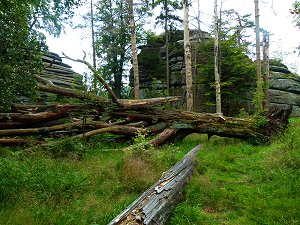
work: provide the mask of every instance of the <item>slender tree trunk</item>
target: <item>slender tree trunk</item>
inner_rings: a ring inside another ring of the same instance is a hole
[[[263,110],[263,104],[262,106],[263,98],[262,81],[261,68],[260,49],[260,35],[259,16],[259,4],[258,6],[259,1],[258,0],[254,0],[255,6],[255,23],[256,41],[256,63],[257,81],[257,102],[258,112],[262,112]]]
[[[139,80],[139,75],[138,64],[137,53],[136,34],[135,24],[134,17],[133,4],[133,0],[127,0],[128,4],[128,12],[130,25],[131,33],[131,44],[132,56],[133,64],[134,82],[134,91],[135,99],[140,99]]]
[[[264,45],[263,46],[263,53],[264,71],[264,95],[263,108],[266,113],[269,111],[270,104],[269,97],[269,33],[265,32],[264,31],[263,41]]]
[[[197,22],[198,36],[198,40],[201,41],[201,36],[202,32],[201,34],[200,21],[200,12],[201,14],[200,9],[200,0],[198,0],[197,3],[197,9],[198,13],[197,18]]]
[[[189,111],[193,111],[193,81],[191,65],[191,49],[189,37],[189,17],[188,19],[189,13],[189,4],[188,0],[183,0],[183,7],[184,17],[183,21],[184,31],[184,50],[185,60],[186,80],[187,100],[187,110]]]
[[[215,0],[214,3],[214,31],[215,35],[214,54],[214,63],[215,61],[214,68],[215,77],[216,93],[216,113],[218,114],[222,114],[221,103],[221,88],[220,83],[219,64],[219,38],[218,19],[218,7],[217,0]]]
[[[92,56],[93,62],[93,66],[96,70],[96,55],[95,42],[95,38],[94,23],[94,19],[93,4],[93,0],[91,0],[90,3],[91,22],[91,27],[92,43]],[[94,76],[93,78],[93,90],[96,91],[97,89],[97,80]]]
[[[168,95],[170,92],[170,80],[169,63],[169,37],[168,20],[168,4],[167,0],[164,0],[165,19],[164,23],[165,35],[165,42],[166,66],[166,83]]]

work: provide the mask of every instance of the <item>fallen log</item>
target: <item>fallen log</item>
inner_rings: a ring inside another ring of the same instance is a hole
[[[151,144],[155,146],[157,146],[161,145],[167,141],[167,140],[176,135],[176,133],[177,129],[171,128],[167,128],[163,130],[164,131],[160,133],[154,140],[150,141],[150,145]]]
[[[243,139],[269,140],[271,133],[278,127],[278,123],[286,123],[289,113],[273,113],[273,118],[266,118],[265,123],[260,124],[256,119],[244,118],[223,117],[216,114],[212,114],[198,113],[174,110],[161,110],[152,108],[147,110],[146,109],[127,112],[128,111],[119,111],[109,112],[116,117],[121,118],[125,117],[135,121],[143,120],[144,121],[153,121],[157,122],[162,121],[166,123],[168,128],[175,129],[179,131],[184,130],[188,131],[190,133],[206,133],[211,136],[214,135]]]
[[[120,134],[125,135],[133,136],[140,132],[142,133],[146,133],[146,129],[142,128],[138,128],[130,126],[124,125],[115,125],[91,131],[73,137],[76,138],[81,138],[79,139],[89,138],[92,136],[104,133]]]
[[[182,196],[182,190],[188,181],[193,172],[195,157],[200,149],[202,145],[198,145],[185,155],[184,158],[177,163],[170,169],[167,172],[163,173],[162,177],[151,187],[146,191],[126,209],[119,215],[110,222],[109,225],[122,225],[133,224],[138,225],[159,224],[163,224],[167,219],[172,209]]]
[[[0,146],[11,146],[26,145],[30,144],[31,145],[40,145],[45,143],[42,141],[31,140],[23,139],[8,139],[4,138],[6,139],[0,139]]]
[[[85,130],[90,130],[99,129],[111,126],[115,125],[114,124],[98,122],[89,122],[83,123],[83,121],[77,121],[77,122],[61,124],[56,125],[48,127],[29,128],[21,129],[10,129],[0,130],[0,136],[21,136],[26,135],[41,134],[45,134],[57,131],[70,130],[76,128],[76,129]]]

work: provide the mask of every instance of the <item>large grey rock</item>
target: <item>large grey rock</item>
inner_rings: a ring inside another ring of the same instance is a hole
[[[294,106],[296,105],[292,106],[292,109],[291,116],[296,117],[300,117],[300,107],[298,106]],[[290,105],[286,104],[270,103],[270,107],[271,109],[274,108],[284,108],[286,109],[290,107]]]
[[[270,89],[269,91],[270,95],[270,102],[275,103],[291,105],[300,105],[300,95],[292,93],[279,90]]]
[[[281,76],[282,77],[270,77],[270,88],[273,89],[279,90],[286,91],[298,94],[300,94],[300,77],[299,79],[295,78],[285,78]]]

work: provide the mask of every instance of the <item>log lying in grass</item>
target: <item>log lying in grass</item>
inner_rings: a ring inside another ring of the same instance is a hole
[[[138,225],[159,224],[163,224],[168,217],[172,209],[178,202],[182,196],[182,189],[186,184],[193,172],[194,165],[195,161],[195,157],[197,153],[200,149],[202,145],[199,145],[194,148],[181,160],[179,162],[166,172],[163,175],[155,184],[146,191],[125,210],[108,224],[111,225],[117,225],[134,224]]]
[[[31,140],[23,139],[9,139],[7,138],[3,139],[5,138],[2,139],[1,137],[0,141],[0,145],[3,146],[11,146],[26,145],[30,144],[31,145],[40,145],[45,143],[42,141]]]

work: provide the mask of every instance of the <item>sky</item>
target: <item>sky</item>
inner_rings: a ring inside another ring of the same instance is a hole
[[[289,13],[295,0],[259,0],[260,16],[260,27],[270,32],[271,32],[270,41],[270,58],[280,58],[289,68],[293,72],[300,74],[300,58],[299,54],[300,50],[295,48],[300,47],[300,28],[295,27],[293,15]],[[62,51],[72,58],[82,59],[84,54],[83,50],[90,56],[91,50],[91,42],[88,30],[74,29],[67,26],[65,32],[58,39],[47,35],[47,43],[49,46],[49,50],[61,55]],[[222,10],[233,9],[242,15],[251,14],[254,22],[254,0],[222,0]],[[200,20],[204,22],[201,25],[201,29],[207,32],[213,21],[213,15],[214,11],[213,6],[214,1],[200,0]],[[72,66],[74,71],[81,73],[88,71],[83,64],[77,63],[64,59],[65,62]],[[192,7],[190,7],[190,18],[198,16],[198,5],[196,0],[192,0]],[[73,18],[74,23],[81,21],[79,15],[87,11],[87,6],[83,6],[76,11],[77,17]],[[195,24],[191,19],[190,24],[191,29],[196,28]],[[253,37],[252,42],[255,43],[254,30],[253,33]],[[221,0],[218,0],[219,7],[221,4]],[[162,30],[158,30],[158,32],[162,32]],[[87,57],[88,61],[90,57]]]

